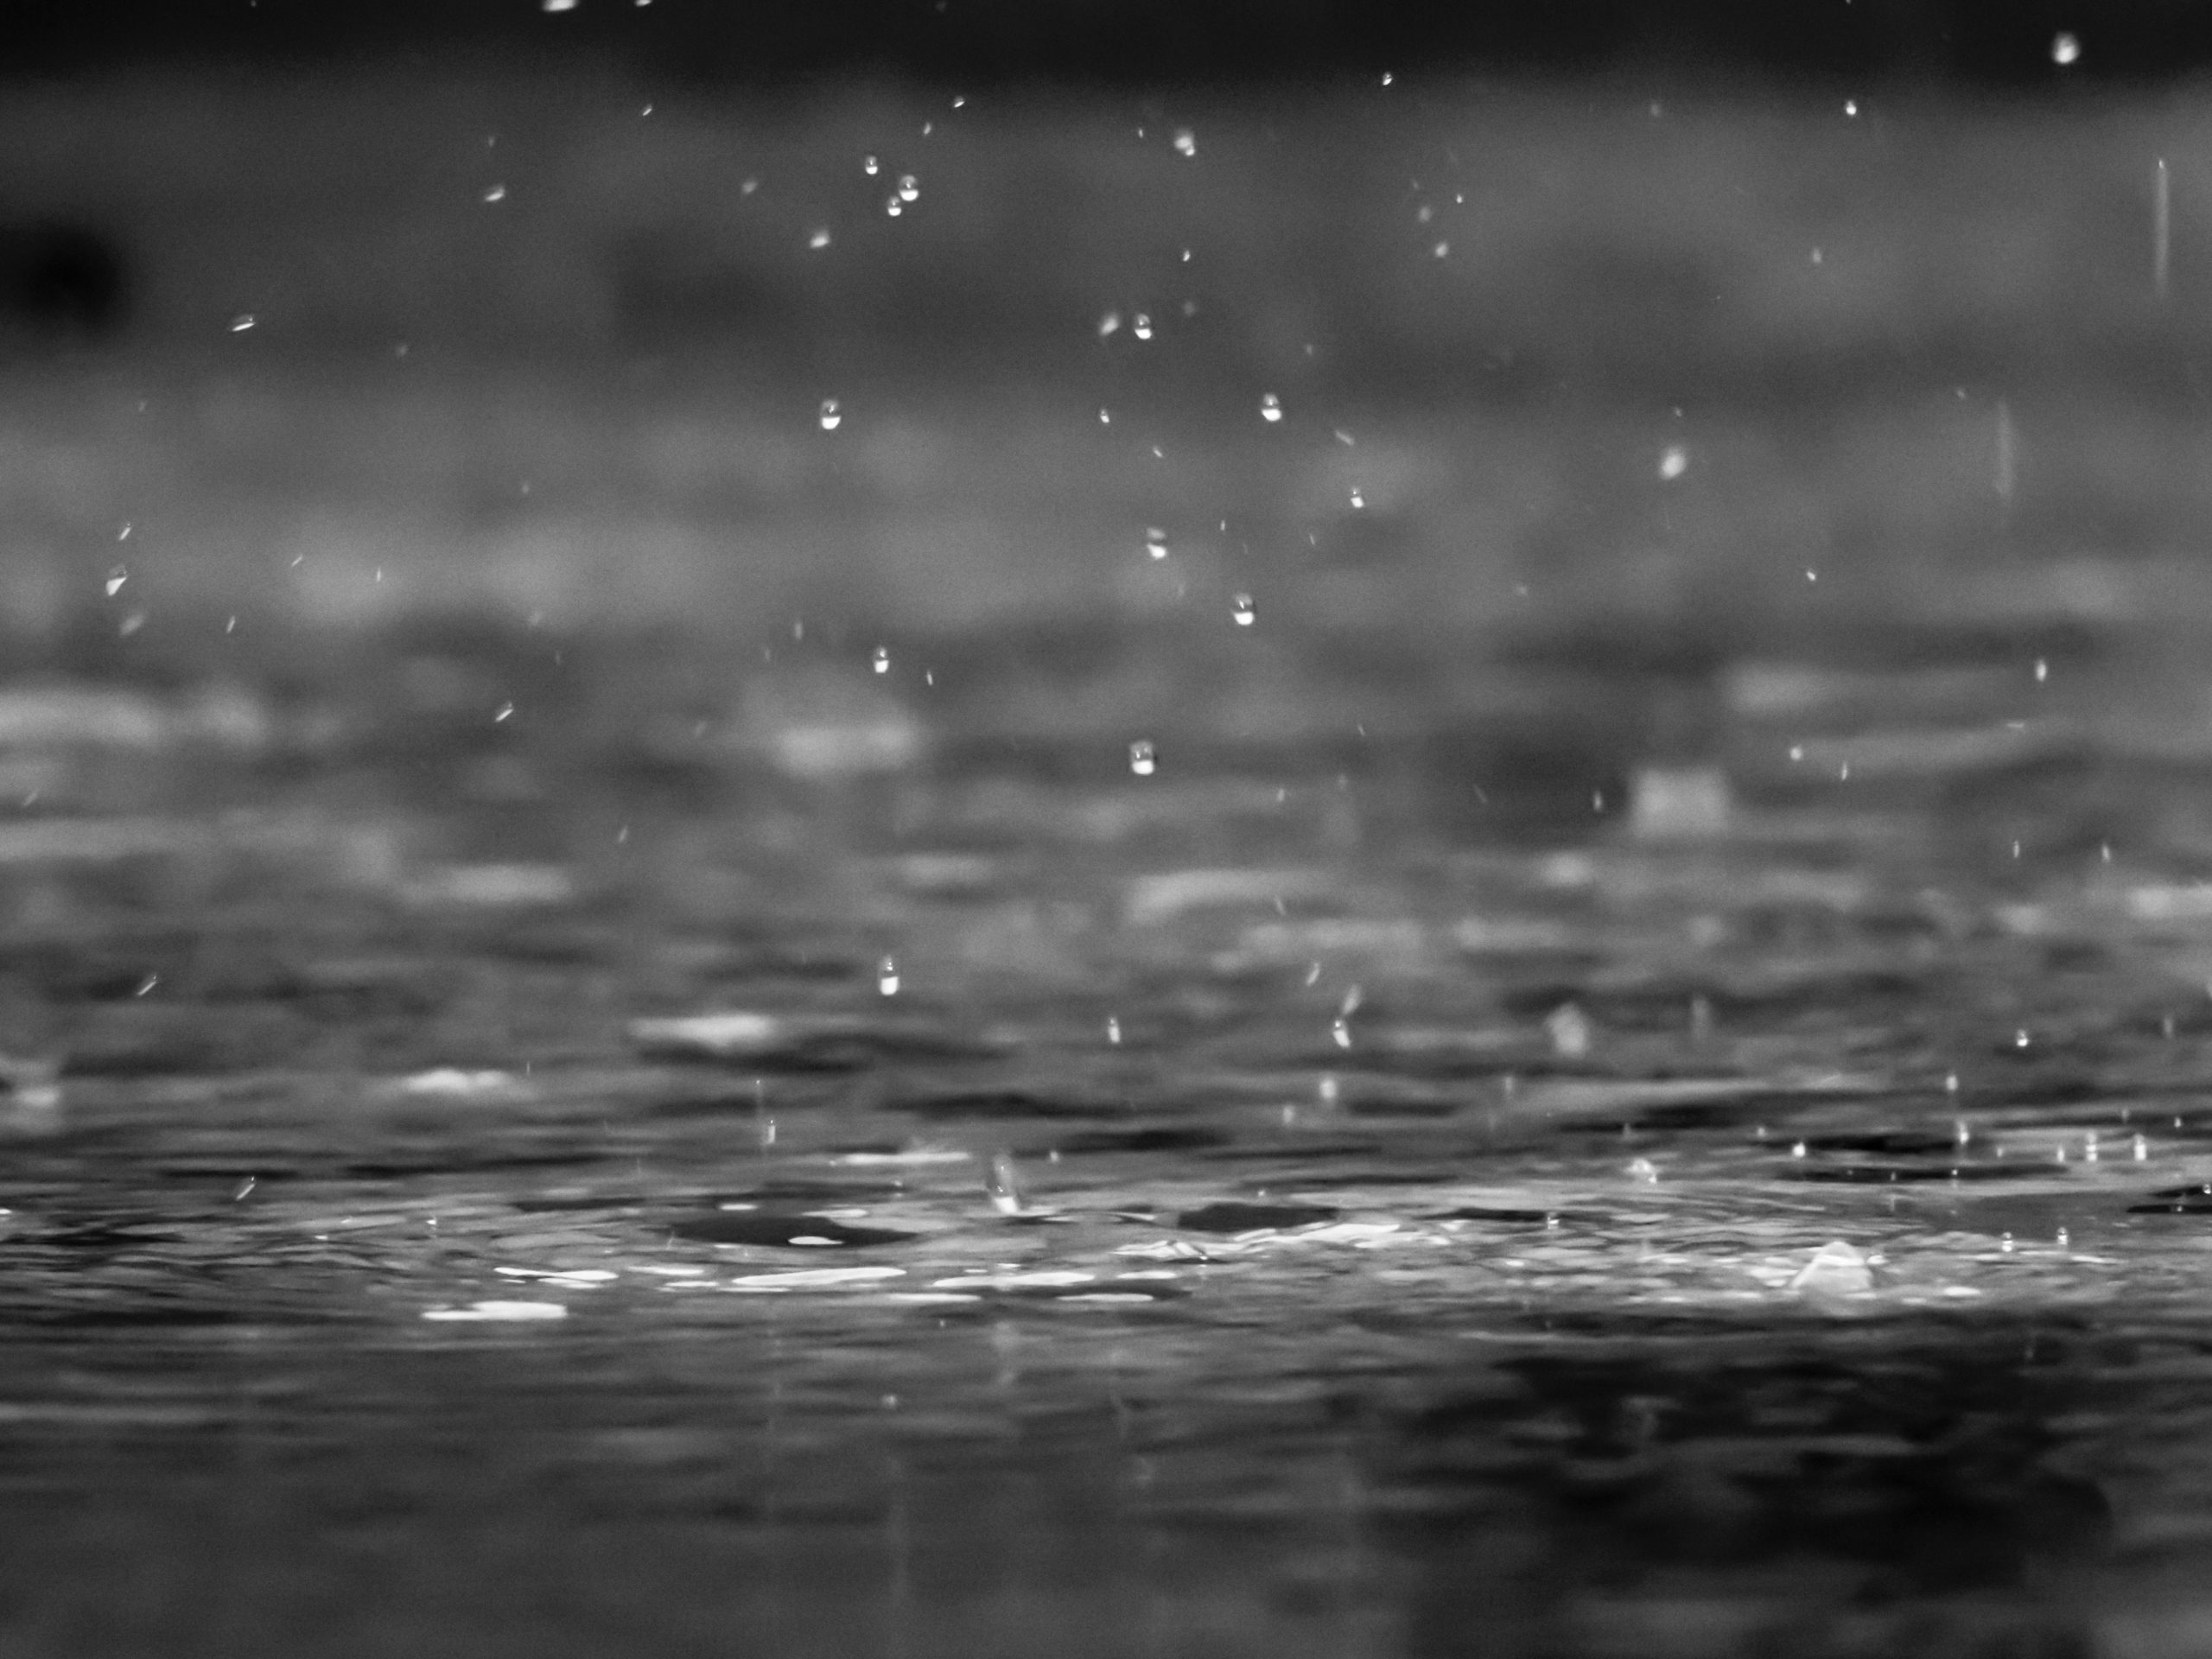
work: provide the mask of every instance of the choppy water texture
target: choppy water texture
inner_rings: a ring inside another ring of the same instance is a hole
[[[0,831],[10,1063],[0,1289],[0,1643],[9,1653],[1572,1654],[2186,1654],[2209,1645],[2206,1295],[2212,1175],[2201,1065],[2212,1017],[2202,765],[2179,741],[2121,741],[2113,640],[2093,629],[2038,647],[1923,632],[1844,666],[1789,659],[1612,669],[1602,639],[1496,668],[1533,696],[1452,720],[1412,697],[1340,734],[1320,652],[1278,736],[1192,716],[1140,769],[1113,718],[1039,738],[1011,716],[1154,671],[1133,639],[1025,665],[988,651],[789,652],[724,706],[532,702],[527,665],[585,645],[532,637],[373,653],[401,688],[168,692],[46,680],[0,697],[18,810]],[[1689,699],[1703,736],[1685,747],[1632,711]]]

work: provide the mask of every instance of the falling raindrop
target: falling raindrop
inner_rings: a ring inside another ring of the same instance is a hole
[[[515,706],[511,701],[503,703],[495,713],[493,718],[495,723],[503,723],[511,718],[515,712]]]
[[[1185,158],[1195,157],[1196,145],[1194,132],[1189,129],[1182,129],[1177,132],[1173,140],[1173,148]]]
[[[820,406],[818,418],[821,429],[825,431],[835,431],[840,425],[842,419],[839,400],[833,398],[824,398]]]
[[[118,594],[128,580],[128,572],[124,567],[118,565],[112,569],[105,582],[105,588],[108,596],[111,598]]]
[[[241,314],[233,319],[230,325],[230,331],[235,334],[249,331],[256,326],[257,318],[251,314]]]
[[[2079,60],[2081,49],[2078,38],[2071,33],[2061,31],[2053,37],[2050,54],[2053,62],[2061,67],[2069,67]]]
[[[1332,1038],[1338,1047],[1347,1049],[1351,1046],[1351,1036],[1348,1020],[1341,1016],[1333,1020],[1332,1026]]]
[[[1163,560],[1168,556],[1169,549],[1166,531],[1156,527],[1148,527],[1145,533],[1145,550],[1150,558],[1155,561]]]
[[[1122,1033],[1121,1025],[1117,1017],[1109,1015],[1106,1022],[1106,1035],[1110,1045],[1118,1046],[1122,1042]]]
[[[1432,256],[1439,260],[1448,257],[1450,251],[1449,241],[1440,240],[1433,245]]]
[[[1270,391],[1262,396],[1260,406],[1262,419],[1270,424],[1278,423],[1281,420],[1283,412],[1279,397]]]
[[[894,958],[887,954],[878,965],[877,984],[880,994],[887,997],[895,995],[900,988],[900,977]]]
[[[1659,475],[1663,480],[1671,481],[1682,476],[1687,470],[1688,460],[1686,449],[1681,445],[1668,445],[1662,453],[1659,467]]]
[[[1102,339],[1108,337],[1117,332],[1122,326],[1122,319],[1118,312],[1109,310],[1103,315],[1097,326],[1097,333]]]
[[[917,200],[919,194],[918,179],[915,175],[906,174],[900,176],[898,185],[897,193],[899,199],[904,202],[912,203]]]
[[[904,209],[904,204],[900,196],[894,192],[886,199],[885,210],[887,216],[896,218],[902,215]]]
[[[2133,1154],[2135,1161],[2144,1161],[2147,1160],[2148,1147],[2146,1138],[2139,1133],[2136,1133],[2133,1138]]]
[[[1153,336],[1152,324],[1148,314],[1139,312],[1135,315],[1132,322],[1132,331],[1135,337],[1141,341],[1148,341]]]
[[[2027,1049],[2031,1045],[2031,1035],[2025,1029],[2022,1028],[2016,1031],[2014,1038],[2014,1045],[2017,1049]]]
[[[879,160],[874,154],[865,155],[862,162],[862,171],[867,176],[873,177],[876,175],[879,170]]]
[[[888,673],[891,661],[891,654],[887,647],[877,646],[873,653],[872,664],[874,672],[879,675]]]
[[[481,200],[487,204],[495,204],[504,200],[506,194],[506,188],[503,183],[495,183],[484,190],[481,194]]]
[[[1847,118],[1856,118],[1859,112],[1859,106],[1856,99],[1846,99],[1844,105],[1844,111]]]
[[[827,227],[821,227],[814,230],[810,236],[808,245],[810,250],[819,251],[828,247],[831,241],[831,232]]]
[[[1238,626],[1249,627],[1253,625],[1255,616],[1253,598],[1249,594],[1239,593],[1234,595],[1232,602],[1232,618]]]
[[[1570,1002],[1560,1005],[1546,1019],[1545,1027],[1555,1054],[1563,1058],[1578,1058],[1586,1056],[1591,1048],[1593,1031],[1591,1020],[1576,1004]]]
[[[2037,658],[2034,666],[2034,677],[2037,683],[2043,683],[2047,681],[2049,674],[2048,662],[2043,658]]]
[[[1361,487],[1356,485],[1351,487],[1349,496],[1349,504],[1354,510],[1363,509],[1366,504]]]
[[[1150,777],[1155,772],[1156,759],[1154,746],[1151,741],[1141,740],[1129,744],[1129,760],[1131,771],[1138,777]]]

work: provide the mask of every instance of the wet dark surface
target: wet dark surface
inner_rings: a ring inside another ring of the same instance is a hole
[[[0,1313],[0,1630],[15,1653],[2184,1654],[2205,1644],[2208,1108],[2199,766],[2091,737],[2054,757],[2001,744],[2119,706],[2097,642],[2058,677],[2024,659],[1812,764],[1764,752],[1777,683],[1809,730],[1872,686],[1808,666],[1713,667],[1704,750],[1659,757],[1611,688],[1452,735],[1449,776],[1429,744],[1323,741],[1325,702],[1293,703],[1287,741],[1133,769],[1109,701],[1057,773],[991,741],[984,718],[1034,690],[980,658],[963,702],[826,652],[683,750],[652,750],[665,712],[456,724],[429,742],[342,677],[261,709],[252,742],[114,741],[118,709],[160,722],[169,693],[46,680],[3,709],[31,798],[0,831],[10,1045]]]

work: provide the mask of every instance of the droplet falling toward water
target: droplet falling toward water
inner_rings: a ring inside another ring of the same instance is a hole
[[[1254,624],[1255,614],[1253,598],[1249,594],[1239,593],[1232,597],[1232,618],[1238,626],[1249,627]]]
[[[2081,49],[2078,38],[2070,32],[2061,31],[2053,37],[2050,53],[2052,62],[2060,67],[2069,67],[2079,60]]]
[[[1154,745],[1150,741],[1140,740],[1129,745],[1130,770],[1138,777],[1151,777],[1157,767]]]
[[[840,425],[842,419],[839,400],[833,398],[826,398],[821,403],[818,417],[821,429],[825,431],[835,431]]]
[[[874,671],[880,676],[887,673],[891,662],[891,654],[887,647],[877,646],[873,653],[872,664]]]
[[[1001,1215],[1011,1217],[1020,1214],[1024,1207],[1014,1160],[1010,1154],[1001,1151],[993,1157],[986,1179],[986,1190],[993,1207]]]
[[[1262,419],[1268,423],[1276,423],[1281,420],[1283,412],[1279,397],[1271,392],[1262,396],[1260,407]]]
[[[900,988],[899,973],[894,958],[887,954],[881,960],[878,967],[877,982],[880,993],[886,997],[895,995]]]

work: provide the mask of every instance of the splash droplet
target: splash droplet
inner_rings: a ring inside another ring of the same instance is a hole
[[[2077,61],[2082,49],[2078,39],[2073,33],[2062,31],[2055,35],[2052,41],[2050,54],[2053,62],[2061,67],[2069,67]]]
[[[810,251],[818,251],[827,248],[831,244],[831,233],[828,228],[823,227],[813,231],[809,237],[808,246]]]
[[[1179,130],[1173,139],[1173,148],[1181,155],[1186,158],[1195,157],[1196,143],[1194,132],[1188,128]]]
[[[1140,312],[1135,315],[1132,322],[1132,331],[1135,337],[1141,341],[1149,340],[1153,336],[1153,327],[1148,314]]]
[[[230,325],[230,331],[235,334],[249,331],[256,326],[257,319],[252,314],[241,314],[233,319]]]
[[[1253,625],[1255,616],[1253,599],[1249,594],[1240,593],[1234,595],[1232,602],[1232,618],[1238,626],[1249,627]]]
[[[1349,494],[1349,504],[1354,510],[1363,509],[1366,503],[1362,489],[1357,486],[1352,486]]]
[[[1163,560],[1168,556],[1169,549],[1166,531],[1156,527],[1147,527],[1145,535],[1145,550],[1150,558],[1155,561]]]
[[[1110,1045],[1118,1046],[1122,1043],[1122,1027],[1117,1017],[1109,1016],[1106,1022],[1106,1033],[1108,1040]]]
[[[1687,450],[1681,445],[1669,445],[1663,450],[1659,467],[1659,475],[1663,480],[1670,481],[1680,478],[1686,473],[1688,463]]]
[[[872,664],[874,671],[879,675],[888,673],[892,656],[887,647],[879,646],[873,652]]]
[[[1279,397],[1271,392],[1263,395],[1261,399],[1260,407],[1262,419],[1269,423],[1277,423],[1281,420],[1283,412]]]
[[[900,175],[897,190],[898,198],[904,202],[912,203],[918,199],[918,181],[916,175],[908,174]]]
[[[899,973],[894,957],[886,955],[878,966],[877,982],[880,994],[887,997],[895,995],[900,988]]]
[[[1117,332],[1122,326],[1122,318],[1118,312],[1109,310],[1102,316],[1097,326],[1097,332],[1100,338],[1103,339]]]
[[[867,176],[873,177],[878,174],[880,163],[877,157],[873,154],[863,156],[862,170]]]
[[[506,188],[503,183],[496,183],[483,190],[480,200],[486,204],[495,204],[504,200],[506,194]]]
[[[818,417],[821,429],[825,431],[833,431],[838,429],[842,419],[839,400],[833,398],[826,398],[821,403]]]
[[[128,581],[128,573],[125,568],[118,565],[111,569],[105,582],[105,590],[109,597],[116,596]]]
[[[1156,770],[1156,757],[1154,745],[1149,741],[1141,740],[1129,744],[1129,760],[1131,771],[1138,777],[1151,777]]]

